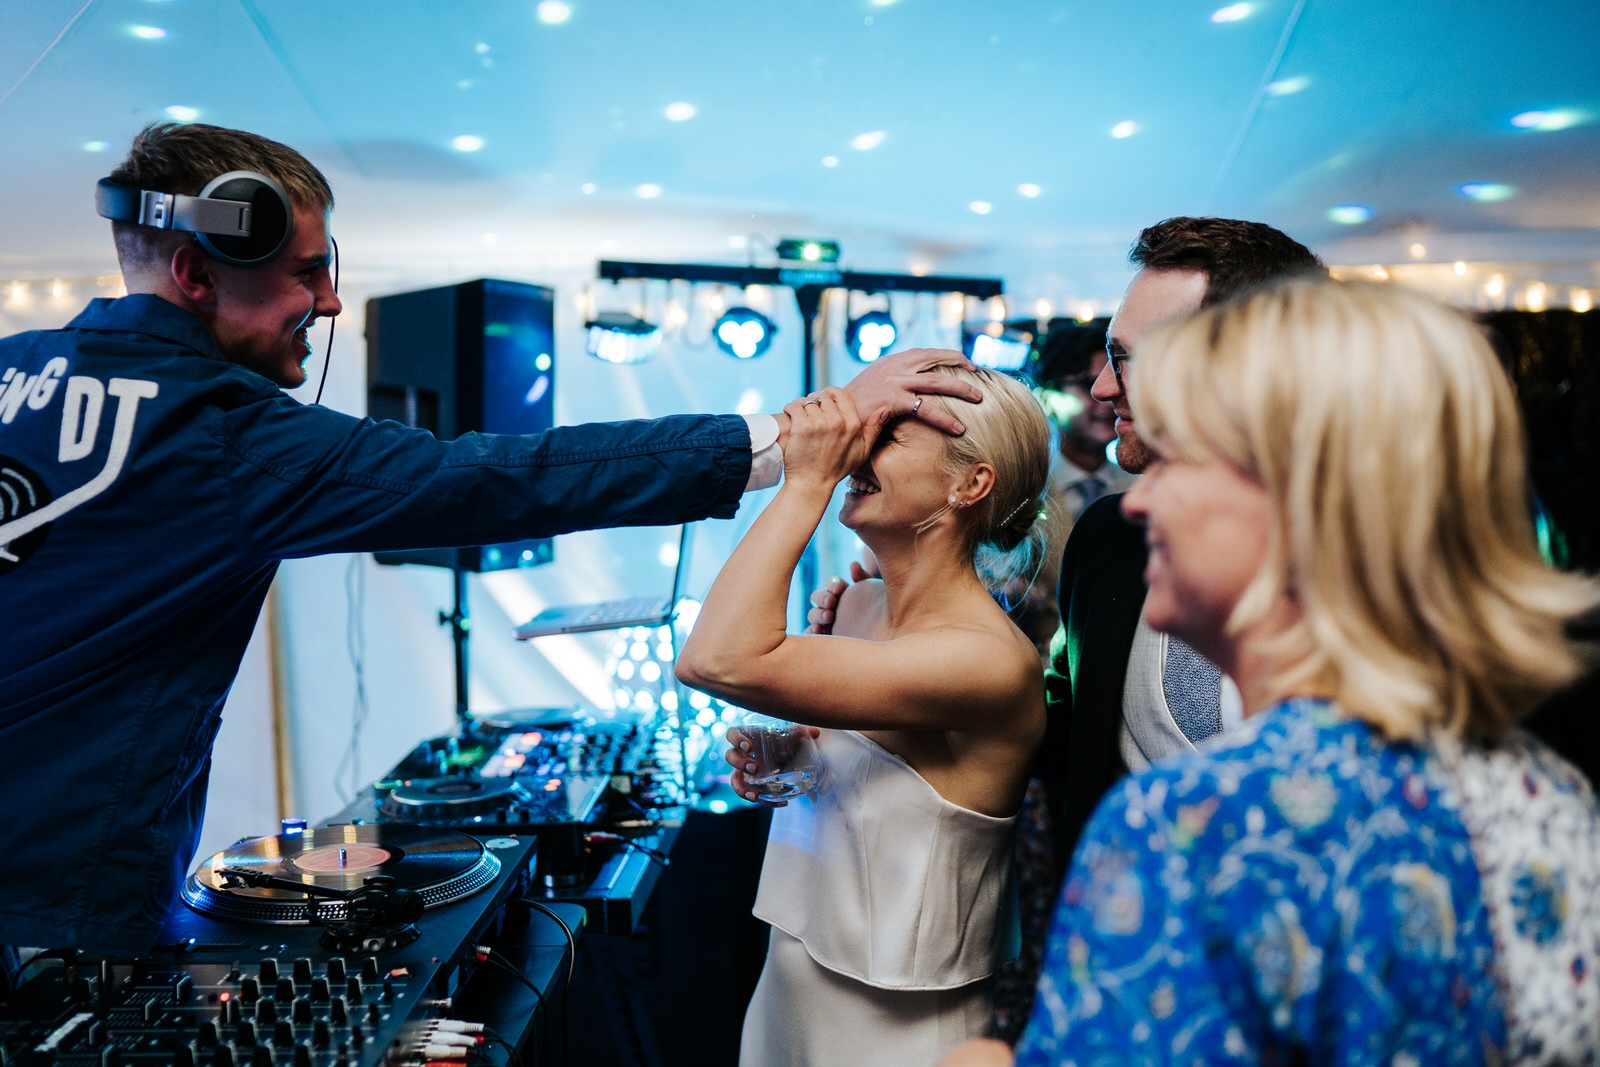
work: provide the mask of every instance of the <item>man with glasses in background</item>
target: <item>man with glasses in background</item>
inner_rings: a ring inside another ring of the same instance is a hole
[[[1036,768],[1047,789],[1058,859],[1064,872],[1082,828],[1101,797],[1123,775],[1210,738],[1241,718],[1238,693],[1214,666],[1177,640],[1151,630],[1141,619],[1147,551],[1143,529],[1122,518],[1119,493],[1091,504],[1074,527],[1062,557],[1058,598],[1062,627],[1056,634],[1047,681],[1049,731]],[[1305,247],[1266,224],[1228,219],[1176,217],[1143,230],[1129,253],[1138,270],[1107,330],[1107,359],[1090,392],[1115,410],[1117,464],[1128,474],[1142,473],[1156,457],[1135,426],[1125,374],[1142,340],[1160,325],[1226,299],[1242,288],[1286,275],[1326,272],[1320,260]]]

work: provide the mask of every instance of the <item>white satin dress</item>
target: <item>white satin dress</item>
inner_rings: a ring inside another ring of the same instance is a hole
[[[1015,817],[995,818],[956,805],[945,799],[905,761],[855,731],[824,730],[818,742],[828,765],[821,795],[774,811],[754,914],[772,927],[766,964],[746,1015],[741,1045],[740,1067],[833,1067],[851,1064],[929,1067],[960,1041],[986,1033],[993,1014],[986,977],[1018,951],[1018,932],[1011,862]]]

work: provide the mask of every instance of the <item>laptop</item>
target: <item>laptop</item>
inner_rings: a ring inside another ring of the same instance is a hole
[[[614,599],[595,603],[549,607],[513,631],[517,639],[522,640],[561,634],[572,634],[640,626],[656,626],[668,623],[673,619],[687,559],[689,525],[685,524],[680,530],[677,559],[674,567],[671,591],[665,597],[659,595]]]

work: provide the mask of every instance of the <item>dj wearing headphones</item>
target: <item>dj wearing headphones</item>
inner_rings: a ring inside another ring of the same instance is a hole
[[[786,421],[782,416],[693,416],[560,428],[527,437],[470,434],[444,443],[426,432],[303,404],[282,392],[303,383],[313,324],[342,310],[330,273],[332,193],[324,176],[295,150],[253,134],[209,126],[157,124],[139,133],[125,162],[97,189],[96,206],[111,223],[128,297],[94,301],[65,328],[0,338],[0,750],[11,753],[5,792],[19,801],[0,824],[0,854],[7,866],[0,906],[0,945],[148,951],[193,855],[203,812],[210,753],[222,706],[280,560],[323,553],[489,544],[609,525],[666,524],[733,515],[746,488],[776,482]],[[908,352],[872,364],[848,386],[869,423],[916,410],[917,393],[971,393],[951,376],[919,373],[932,359]],[[958,432],[938,405],[924,405],[921,417]]]

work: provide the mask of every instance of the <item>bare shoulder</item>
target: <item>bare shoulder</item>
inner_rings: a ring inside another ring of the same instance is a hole
[[[976,605],[971,617],[959,623],[927,629],[898,639],[922,646],[921,656],[928,663],[938,662],[940,670],[958,670],[967,680],[968,697],[992,706],[1001,719],[1030,718],[1034,710],[1043,713],[1043,672],[1036,648],[997,605]]]
[[[833,631],[837,636],[868,637],[882,617],[885,603],[885,586],[883,580],[877,578],[853,583],[846,587],[839,599]]]
[[[1037,649],[1023,632],[997,608],[995,616],[972,627],[974,651],[999,683],[1006,685],[1014,697],[1023,697],[1036,693],[1042,708],[1043,672]]]

